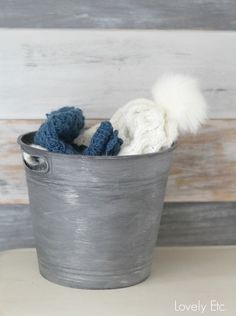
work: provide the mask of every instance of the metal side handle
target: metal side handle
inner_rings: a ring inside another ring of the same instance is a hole
[[[23,161],[27,168],[33,171],[41,173],[47,173],[49,170],[49,164],[46,157],[36,155],[32,155],[26,152],[23,152]]]

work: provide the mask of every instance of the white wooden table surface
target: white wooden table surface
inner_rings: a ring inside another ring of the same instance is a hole
[[[35,249],[15,250],[0,253],[0,316],[102,316],[140,316],[199,315],[219,315],[230,316],[236,315],[236,246],[224,246],[222,247],[177,247],[159,248],[155,250],[153,269],[151,277],[142,283],[128,288],[113,290],[82,290],[63,287],[49,282],[39,275]],[[188,307],[192,307],[193,311],[186,311]],[[181,312],[182,308],[186,310]]]

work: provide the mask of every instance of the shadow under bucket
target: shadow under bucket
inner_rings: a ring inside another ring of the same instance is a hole
[[[22,149],[25,166],[36,247],[40,272],[48,280],[69,287],[93,289],[107,289],[125,287],[139,283],[150,275],[153,251],[156,243],[172,153],[175,146],[167,150],[151,154],[128,156],[88,156],[57,154],[31,147],[34,132],[19,136],[18,141]],[[30,159],[30,163],[24,159],[25,155]]]

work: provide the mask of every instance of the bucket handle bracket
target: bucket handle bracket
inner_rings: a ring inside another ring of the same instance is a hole
[[[23,151],[22,156],[23,154],[23,160],[26,167],[32,171],[39,173],[47,173],[49,170],[49,164],[46,158],[46,157],[41,156],[37,155],[33,155]]]

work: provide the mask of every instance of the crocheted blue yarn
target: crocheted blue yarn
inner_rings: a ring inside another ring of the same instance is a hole
[[[122,139],[118,137],[118,132],[117,130],[113,131],[113,129],[112,125],[109,121],[105,121],[103,122],[102,122],[97,130],[91,139],[90,144],[87,148],[83,150],[82,154],[84,155],[95,156],[107,155],[109,156],[116,155],[119,153],[121,145],[123,144],[123,140]]]
[[[82,146],[78,147],[73,141],[79,134],[81,129],[84,127],[84,117],[82,111],[78,108],[66,106],[56,111],[46,114],[46,120],[39,128],[34,137],[33,143],[41,146],[47,149],[48,151],[53,152],[69,154],[78,154],[94,156],[99,155],[105,155],[110,156],[118,154],[123,143],[122,139],[118,137],[118,131],[113,131],[113,127],[109,121],[102,122],[92,138],[89,147]]]
[[[43,147],[52,152],[62,153],[69,154],[78,154],[79,152],[78,146],[72,143],[74,139],[78,136],[80,131],[84,126],[84,117],[82,111],[78,108],[65,106],[60,109],[56,111],[51,112],[50,114],[46,114],[47,119],[40,127],[36,133],[33,140],[34,144],[39,145]]]
[[[119,131],[115,130],[112,135],[109,141],[106,146],[105,154],[113,156],[118,154],[120,150],[121,145],[123,144],[123,140],[122,139],[118,137],[118,132]]]

